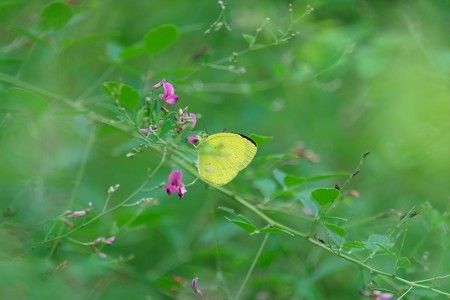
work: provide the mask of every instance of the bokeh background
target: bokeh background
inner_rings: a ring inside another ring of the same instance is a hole
[[[262,203],[263,197],[251,177],[269,178],[275,167],[300,177],[353,171],[366,151],[372,152],[349,186],[361,195],[338,208],[338,214],[361,226],[349,226],[350,238],[363,240],[373,233],[388,234],[398,219],[369,219],[390,209],[405,213],[414,206],[424,212],[411,222],[403,255],[410,256],[412,266],[404,275],[413,279],[427,278],[445,274],[450,265],[445,255],[448,247],[450,113],[450,3],[445,1],[292,1],[227,1],[225,10],[215,1],[65,1],[70,10],[67,24],[61,15],[61,28],[49,28],[42,13],[49,1],[1,1],[0,6],[0,205],[2,212],[0,293],[3,299],[122,299],[127,296],[142,299],[196,299],[189,282],[198,275],[200,287],[209,299],[234,299],[262,241],[262,235],[250,235],[225,219],[219,206],[232,207],[246,215],[246,210],[226,197],[198,183],[190,187],[184,199],[168,196],[160,189],[143,195],[158,198],[160,205],[146,208],[122,208],[72,235],[77,241],[88,242],[99,236],[117,235],[114,246],[102,248],[109,258],[101,260],[90,248],[65,240],[54,249],[52,243],[42,245],[20,260],[13,259],[42,240],[55,223],[55,232],[64,232],[65,224],[53,221],[67,209],[84,210],[91,201],[95,213],[103,208],[110,185],[121,184],[109,203],[119,203],[139,187],[147,175],[147,169],[155,167],[162,157],[147,149],[130,159],[125,155],[139,144],[133,135],[93,120],[90,112],[114,119],[111,101],[99,88],[104,81],[121,81],[139,90],[152,85],[164,78],[173,83],[180,100],[177,106],[200,114],[209,132],[227,131],[273,136],[272,141],[259,147],[258,156],[287,153],[302,146],[320,157],[320,162],[313,163],[305,159],[269,164],[256,161],[245,174],[228,187],[249,194]],[[367,282],[367,274],[361,269],[302,240],[283,235],[271,235],[240,299],[356,299]],[[161,24],[173,24],[179,29],[179,37],[172,46],[159,53],[120,58],[121,51],[139,44],[147,33]],[[153,180],[154,184],[166,181],[168,172],[177,166],[169,161]],[[259,27],[256,44],[266,46],[249,50],[244,35],[255,35]],[[336,178],[315,184],[326,188],[344,184],[345,178]],[[440,298],[433,294],[419,293],[422,298]],[[238,53],[235,62],[228,59],[234,52]],[[248,214],[255,223],[261,222],[255,215]],[[283,35],[289,39],[275,43]],[[186,175],[186,183],[195,178]]]

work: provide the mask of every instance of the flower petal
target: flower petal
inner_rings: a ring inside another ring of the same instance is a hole
[[[178,99],[179,97],[175,95],[170,95],[166,97],[165,96],[163,100],[167,103],[171,105],[175,105],[178,101]]]
[[[189,116],[191,119],[191,128],[194,128],[196,124],[197,120],[196,114],[192,113],[190,113]]]
[[[199,140],[199,137],[197,136],[191,136],[187,137],[188,142],[192,144],[197,144]]]
[[[170,83],[165,81],[163,82],[162,82],[164,90],[164,96],[162,97],[166,98],[168,96],[172,95],[173,97],[174,93],[174,90],[175,92],[173,85]]]

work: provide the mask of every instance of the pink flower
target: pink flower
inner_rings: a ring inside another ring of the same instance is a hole
[[[96,251],[95,251],[99,257],[103,259],[107,258],[107,255],[104,253],[98,250]]]
[[[199,279],[200,278],[196,277],[192,280],[191,287],[193,289],[194,293],[195,293],[200,296],[204,295],[203,294],[198,288]]]
[[[140,130],[139,128],[140,133],[144,135],[144,136],[148,136],[149,133],[149,129],[147,128],[141,128]]]
[[[192,144],[197,144],[199,140],[199,137],[197,136],[189,136],[188,138],[187,136],[187,141]]]
[[[374,300],[388,300],[392,299],[394,295],[390,293],[386,293],[376,290],[374,291],[373,292]]]
[[[197,121],[197,117],[196,114],[192,113],[187,113],[186,110],[187,108],[183,109],[185,110],[180,109],[178,117],[176,117],[176,120],[179,127],[178,126],[177,132],[179,133],[185,129],[188,124],[192,130],[195,126]]]
[[[170,195],[176,192],[177,192],[180,199],[182,198],[187,191],[183,182],[182,183],[182,178],[183,174],[181,170],[173,170],[169,175],[168,180],[168,184],[163,187],[169,196]]]
[[[360,290],[360,294],[366,297],[372,298],[375,300],[389,300],[393,298],[395,296],[391,293],[389,293],[378,291],[380,290],[366,291],[362,290],[361,292]]]
[[[191,123],[191,128],[193,129],[195,127],[197,120],[196,114],[192,113],[189,113],[189,115],[186,111],[183,115],[183,119],[187,121],[189,123]]]
[[[72,218],[77,218],[85,216],[88,213],[84,210],[80,211],[71,212],[73,213],[70,215],[68,216]]]
[[[165,79],[164,78],[161,82],[164,89],[164,94],[158,96],[167,103],[171,105],[173,105],[177,103],[178,99],[178,96],[173,92],[175,91],[173,85],[165,81]]]
[[[107,238],[104,240],[104,243],[108,245],[112,245],[115,240],[115,236],[111,236]]]

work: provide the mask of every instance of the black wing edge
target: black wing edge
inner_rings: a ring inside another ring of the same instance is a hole
[[[242,137],[246,139],[256,146],[257,147],[258,147],[257,143],[252,139],[249,137],[245,135],[239,133],[235,133]]]

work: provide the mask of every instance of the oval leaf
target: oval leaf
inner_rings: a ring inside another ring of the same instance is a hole
[[[335,233],[341,237],[345,237],[347,235],[347,231],[342,227],[334,224],[325,222],[324,225],[331,231]]]
[[[61,2],[54,2],[49,4],[42,10],[41,15],[44,29],[48,29],[50,28],[55,29],[59,29],[66,25],[72,17],[73,13],[71,7],[65,3]]]
[[[243,221],[237,220],[233,220],[226,217],[225,217],[227,220],[233,223],[247,231],[249,233],[254,233],[256,229],[256,226],[250,223]]]
[[[304,209],[305,214],[310,215],[314,217],[317,217],[319,213],[320,208],[319,207],[315,202],[309,199],[302,197],[300,197],[300,200],[305,207],[305,211]]]
[[[250,134],[250,136],[249,137],[256,142],[258,146],[260,146],[266,143],[271,141],[274,138],[271,136],[263,136],[255,134]]]
[[[397,261],[397,267],[400,268],[406,268],[410,266],[410,264],[411,264],[409,259],[405,257],[400,257]]]
[[[144,40],[145,48],[149,54],[156,54],[166,49],[176,42],[179,36],[179,32],[176,26],[170,24],[166,24],[160,26],[153,29],[145,35]]]
[[[248,44],[250,46],[254,44],[255,42],[255,37],[253,35],[247,34],[243,34],[243,36],[245,40]]]
[[[232,208],[221,206],[219,206],[218,209],[231,214],[236,215],[237,215],[234,209]]]
[[[303,177],[299,177],[292,175],[288,175],[284,178],[284,182],[287,187],[290,187],[298,185],[303,183],[307,180]]]
[[[139,99],[139,93],[135,89],[128,85],[122,83],[112,82],[105,82],[102,87],[102,89],[105,93],[109,95],[115,99],[117,99],[120,105],[131,109],[135,108],[138,103]]]
[[[320,205],[324,205],[332,202],[337,199],[340,195],[340,191],[336,189],[332,188],[320,188],[320,189],[313,190],[311,194],[314,200],[316,200]]]
[[[255,187],[256,187],[265,198],[269,198],[277,191],[277,187],[275,182],[271,179],[267,178],[264,178],[260,179],[256,179],[254,182]]]
[[[363,242],[355,241],[346,241],[343,245],[344,248],[348,248],[365,249],[365,244]]]
[[[379,245],[380,244],[384,245],[387,248],[391,248],[393,245],[390,240],[388,236],[378,234],[374,234],[370,236],[369,236],[368,240],[365,243],[366,248],[370,249],[371,250],[375,250]]]
[[[119,55],[120,58],[123,59],[127,59],[143,55],[146,53],[146,49],[144,44],[142,43],[138,43],[140,44],[133,45],[129,47],[122,49],[122,50]]]
[[[377,247],[378,246],[384,251],[388,254],[395,258],[396,256],[396,254],[392,251],[386,247],[382,244],[380,243],[376,243]]]
[[[280,186],[284,189],[286,188],[284,181],[284,180],[287,175],[286,173],[278,169],[274,169],[272,173],[273,173],[273,176]]]

